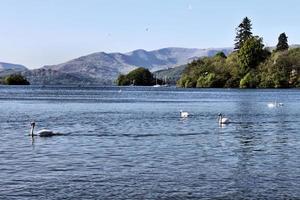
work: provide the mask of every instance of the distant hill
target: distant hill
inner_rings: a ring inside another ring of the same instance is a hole
[[[10,63],[0,62],[0,71],[9,70],[16,70],[20,71],[28,69],[24,66],[19,64],[14,64]]]
[[[232,50],[232,48],[197,49],[195,48],[164,48],[159,50],[147,51],[142,49],[133,51],[128,53],[107,53],[103,52],[95,53],[77,58],[61,64],[46,66],[40,69],[24,73],[31,83],[36,84],[56,84],[71,83],[78,84],[76,83],[85,84],[112,84],[117,78],[119,74],[125,74],[138,67],[143,67],[148,69],[153,72],[154,71],[171,68],[185,64],[195,59],[206,56],[214,56],[217,52],[222,51],[226,54],[229,54]]]
[[[162,70],[156,71],[154,72],[154,76],[158,79],[160,79],[167,82],[169,84],[175,85],[176,83],[180,78],[183,72],[187,65],[183,65],[176,67]]]
[[[29,71],[26,71],[22,73],[30,82],[31,84],[46,85],[82,85],[97,84],[106,85],[110,85],[113,83],[110,81],[106,82],[101,80],[90,77],[85,76],[80,74],[66,73],[54,70],[41,68],[42,69],[37,69]]]
[[[28,70],[25,66],[18,64],[14,64],[10,63],[0,62],[0,77],[6,76],[12,74],[16,73],[20,73]]]

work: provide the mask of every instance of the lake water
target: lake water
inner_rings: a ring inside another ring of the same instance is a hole
[[[14,87],[0,86],[0,199],[147,199],[300,199],[300,90],[250,90],[216,89],[187,89],[140,87],[89,87],[85,88],[65,87]],[[31,120],[36,120],[36,129],[48,128],[66,135],[45,138],[28,136]],[[221,111],[234,122],[221,128],[217,122],[217,116]],[[267,103],[275,100],[284,103],[284,107],[268,108]],[[192,116],[186,119],[181,119],[178,114],[181,109],[189,112]]]

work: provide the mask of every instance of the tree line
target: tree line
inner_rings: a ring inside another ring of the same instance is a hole
[[[300,65],[300,48],[289,49],[288,38],[286,33],[281,33],[278,38],[278,42],[275,48],[271,52],[271,49],[263,44],[263,38],[253,34],[251,20],[247,17],[245,17],[236,29],[236,35],[234,47],[234,51],[227,56],[222,52],[218,53],[213,57],[207,57],[196,60],[188,64],[180,79],[176,84],[180,87],[201,87],[199,88],[211,87],[224,88],[222,87],[239,88],[277,88],[300,87],[300,79],[299,75]]]

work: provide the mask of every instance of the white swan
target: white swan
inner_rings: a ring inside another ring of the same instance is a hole
[[[269,108],[273,108],[276,107],[275,103],[269,103],[267,104]]]
[[[31,122],[31,129],[30,134],[33,138],[33,136],[48,137],[57,135],[61,135],[60,133],[56,133],[50,130],[44,129],[43,129],[39,131],[35,134],[34,135],[35,122]]]
[[[218,116],[218,118],[219,116],[218,121],[220,125],[225,124],[229,124],[230,122],[228,118],[223,117],[223,116],[220,112]]]
[[[189,113],[185,111],[180,110],[180,117],[183,118],[187,118],[189,115]]]
[[[281,107],[285,105],[283,103],[279,103],[276,101],[274,102],[272,102],[267,104],[269,108]]]

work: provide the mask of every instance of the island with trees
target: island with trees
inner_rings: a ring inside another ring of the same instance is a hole
[[[9,75],[0,79],[0,83],[6,85],[30,85],[29,81],[24,77],[20,74],[12,74],[10,75]]]
[[[217,88],[288,88],[300,87],[300,48],[289,48],[287,35],[285,33],[281,33],[279,37],[277,46],[272,50],[264,45],[261,37],[253,35],[251,21],[247,16],[237,28],[236,31],[235,47],[233,52],[227,56],[222,51],[213,57],[207,57],[196,60],[188,64],[176,86],[188,88],[193,87],[204,88],[208,88],[212,87]]]
[[[134,85],[137,86],[151,86],[155,84],[161,84],[162,82],[161,80],[155,79],[153,75],[149,70],[145,68],[140,67],[136,69],[135,69],[127,74],[128,75],[119,75],[118,79],[116,81],[117,85],[122,86]]]

